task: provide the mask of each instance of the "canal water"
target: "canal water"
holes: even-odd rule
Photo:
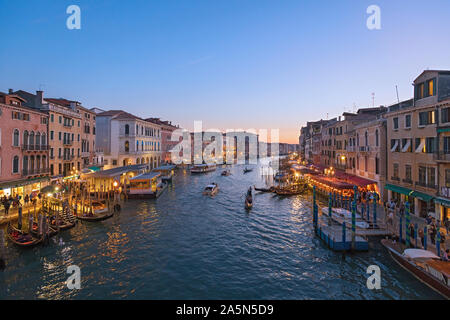
[[[243,165],[230,167],[232,176],[220,177],[221,170],[202,175],[192,175],[180,169],[170,188],[157,200],[130,200],[118,215],[109,220],[97,223],[84,222],[52,239],[49,246],[22,250],[7,243],[7,269],[0,272],[0,299],[189,299],[441,299],[439,295],[418,281],[393,262],[378,240],[371,240],[368,253],[345,254],[332,252],[314,235],[311,220],[311,195],[282,198],[272,194],[255,194],[253,210],[248,214],[244,208],[245,191],[252,185],[263,186],[265,181],[256,166],[254,172],[243,175]],[[370,264],[381,267],[382,289],[373,291],[366,288],[367,268]],[[69,290],[66,285],[67,269],[72,264],[81,268],[81,290]],[[210,182],[217,182],[221,190],[214,198],[204,197],[201,191]]]

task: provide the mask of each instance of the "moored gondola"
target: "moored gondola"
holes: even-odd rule
[[[14,244],[20,247],[26,248],[30,248],[35,246],[39,244],[43,241],[43,236],[39,237],[34,236],[30,233],[25,232],[14,227],[10,224],[8,224],[7,231],[7,235],[9,240]]]
[[[107,211],[107,212],[100,214],[95,214],[89,213],[91,214],[78,215],[77,217],[79,220],[92,222],[96,222],[105,220],[110,218],[114,215],[114,211]]]

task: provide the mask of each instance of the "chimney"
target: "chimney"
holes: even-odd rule
[[[70,108],[73,110],[77,109],[76,108],[76,103],[72,101],[70,103]]]
[[[40,91],[36,91],[36,107],[40,108],[43,104],[43,91],[38,90]]]
[[[9,94],[13,94],[13,89],[10,88],[8,91]]]

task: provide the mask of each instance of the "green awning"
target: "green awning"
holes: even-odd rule
[[[93,171],[96,172],[101,170],[101,168],[96,166],[91,166],[93,167],[89,167],[87,168]]]
[[[450,207],[450,200],[442,198],[435,198],[434,201],[436,203],[438,203],[445,206]]]
[[[450,128],[441,128],[437,130],[439,133],[450,132]]]
[[[394,185],[388,184],[386,184],[385,189],[393,191],[398,193],[403,194],[407,196],[409,196],[415,191],[406,188]]]
[[[426,202],[430,202],[434,197],[427,194],[422,193],[417,191],[414,191],[410,196],[418,198]]]

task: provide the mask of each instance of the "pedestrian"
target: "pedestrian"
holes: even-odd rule
[[[446,249],[445,244],[445,242],[446,238],[444,233],[442,232],[439,234],[441,235],[440,246],[444,251]]]
[[[421,229],[419,229],[418,234],[419,237],[421,242],[421,246],[424,247],[424,231]]]
[[[430,215],[428,214],[426,218],[426,221],[427,225],[430,225],[432,221],[432,219]]]
[[[8,216],[10,205],[11,203],[9,199],[8,199],[6,200],[5,200],[3,204],[5,209],[5,216]]]
[[[449,261],[449,257],[450,253],[449,254],[449,249],[445,250],[446,251],[442,250],[442,252],[441,256],[443,261]]]
[[[414,224],[412,223],[410,223],[409,227],[410,235],[411,239],[415,239],[415,231]]]
[[[25,206],[27,206],[29,202],[29,196],[27,193],[24,198]]]
[[[429,231],[431,243],[434,245],[435,243],[436,231],[437,233],[436,227],[433,221],[430,225],[430,231]]]

